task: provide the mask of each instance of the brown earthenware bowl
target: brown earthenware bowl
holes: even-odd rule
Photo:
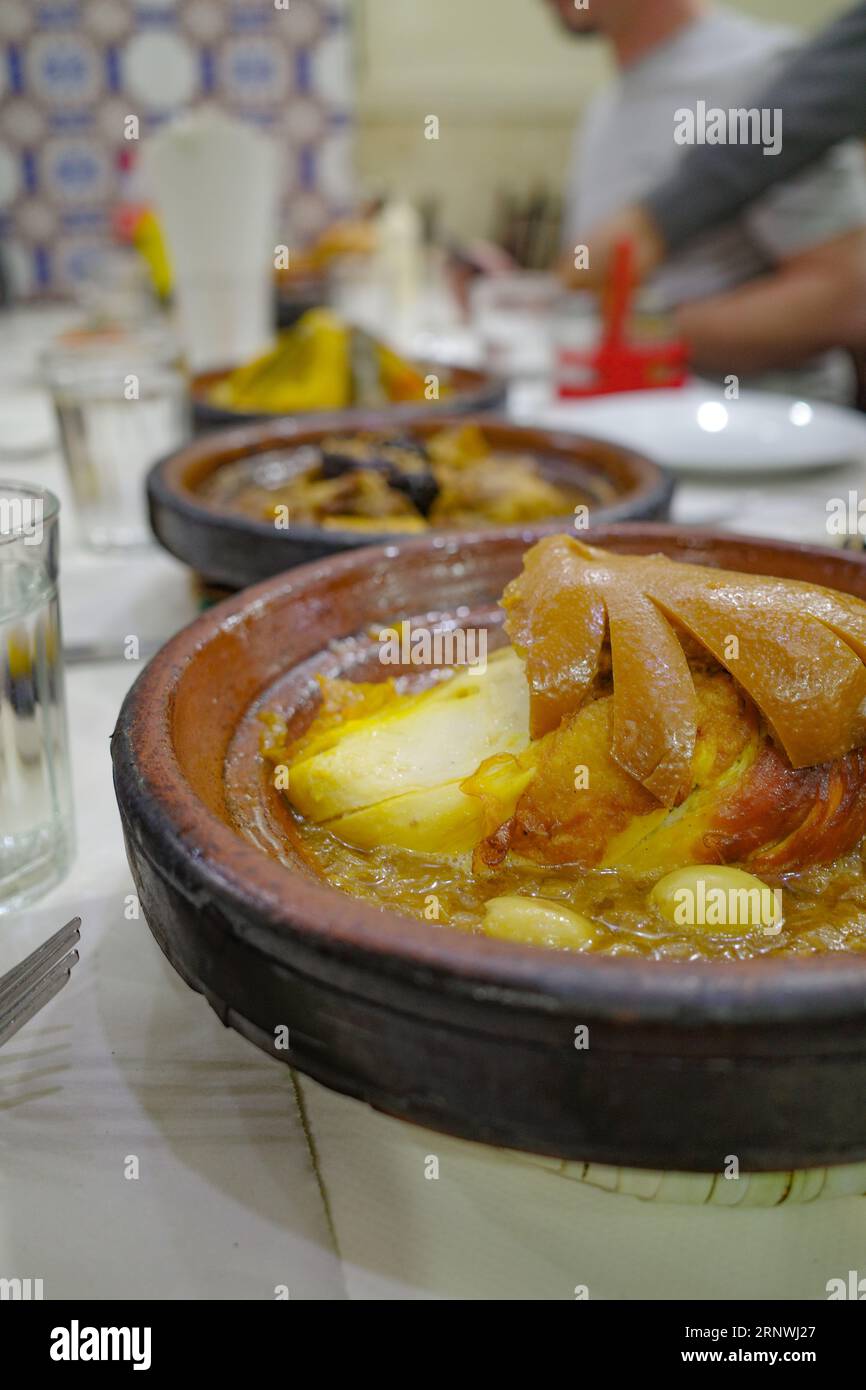
[[[395,403],[384,408],[392,427],[415,417],[420,412],[434,416],[444,413],[463,413],[490,409],[500,406],[505,400],[507,388],[504,379],[474,368],[444,364],[414,362],[414,366],[426,374],[435,374],[448,389],[448,393],[440,401]],[[339,412],[305,412],[289,417],[274,412],[237,410],[214,402],[210,396],[211,390],[231,374],[231,367],[199,374],[192,379],[190,389],[194,426],[201,431],[259,421],[292,418],[301,426],[322,423],[338,415],[340,426],[351,427],[371,412],[367,407],[349,407]]]
[[[349,549],[393,542],[398,536],[298,526],[280,531],[270,522],[245,516],[228,501],[215,501],[201,490],[229,470],[252,468],[344,430],[343,417],[333,417],[329,423],[311,426],[287,419],[202,437],[153,466],[147,484],[152,529],[163,546],[213,583],[239,589],[296,565]],[[657,465],[625,447],[558,431],[515,425],[503,419],[485,416],[476,420],[495,449],[534,454],[549,481],[579,489],[588,499],[593,524],[667,517],[674,483]],[[465,417],[417,417],[403,431],[421,439],[443,428],[468,422]],[[393,429],[391,416],[367,415],[351,429]]]
[[[548,952],[423,923],[348,897],[312,876],[299,859],[281,863],[265,850],[278,824],[276,797],[257,756],[255,710],[272,702],[299,716],[310,706],[316,671],[370,674],[368,624],[467,606],[476,624],[515,573],[535,532],[426,539],[348,554],[286,573],[214,608],[169,642],[143,672],[124,704],[113,740],[114,776],[129,858],[149,927],[171,962],[192,987],[204,993],[222,1020],[262,1047],[324,1083],[393,1114],[474,1140],[568,1158],[634,1167],[716,1171],[734,1154],[744,1170],[796,1169],[866,1159],[866,955],[843,954],[734,963],[678,963]],[[596,531],[595,542],[631,553],[663,552],[687,560],[821,583],[866,597],[866,562],[851,554],[646,525]],[[289,1026],[289,1051],[274,1051],[275,1029]],[[577,1026],[589,1028],[589,1049],[575,1048]]]

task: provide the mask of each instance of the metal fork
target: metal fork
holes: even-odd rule
[[[74,948],[80,937],[80,917],[75,917],[9,972],[0,978],[0,1047],[10,1038],[62,989],[80,955]]]

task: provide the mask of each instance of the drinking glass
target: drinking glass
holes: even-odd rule
[[[44,375],[52,393],[65,460],[68,468],[78,524],[83,540],[94,549],[105,550],[150,544],[152,539],[146,510],[145,479],[152,464],[181,444],[189,435],[189,413],[186,381],[178,367],[176,343],[161,332],[114,331],[71,333],[48,349],[43,358]]]
[[[562,291],[555,276],[541,272],[520,271],[478,279],[470,290],[470,306],[472,323],[480,342],[484,364],[490,370],[506,378],[543,379],[550,375],[553,361],[552,330],[554,312]]]
[[[21,909],[63,878],[72,857],[74,838],[58,592],[58,500],[48,491],[0,481],[0,913]]]

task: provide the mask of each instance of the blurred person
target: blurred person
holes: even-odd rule
[[[866,139],[866,0],[826,27],[781,68],[778,77],[750,99],[749,106],[783,111],[784,137],[778,157],[765,157],[761,146],[746,144],[696,146],[687,152],[674,171],[639,203],[631,205],[592,232],[592,261],[588,274],[596,287],[604,282],[614,246],[626,236],[634,245],[636,274],[643,279],[670,253],[679,250],[695,236],[727,222],[771,188],[798,173],[848,137]]]
[[[841,144],[805,172],[785,180],[733,219],[694,238],[687,248],[665,255],[658,230],[645,209],[635,214],[632,207],[673,174],[689,147],[681,142],[685,112],[697,123],[702,112],[736,113],[797,48],[795,32],[692,0],[591,0],[587,9],[576,8],[573,0],[547,0],[568,30],[578,36],[600,34],[611,44],[619,71],[616,80],[591,103],[576,140],[565,222],[567,246],[588,245],[592,264],[593,229],[642,218],[659,269],[650,283],[659,301],[674,312],[678,330],[689,344],[695,370],[718,377],[734,374],[750,384],[848,403],[855,398],[856,376],[850,354],[838,350],[866,339],[866,168],[861,147]],[[785,150],[784,111],[777,131],[771,128],[775,108],[767,108],[760,138],[776,151],[760,157],[769,165]],[[584,272],[571,270],[570,281],[576,288],[587,284]]]

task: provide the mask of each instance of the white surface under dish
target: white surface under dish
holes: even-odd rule
[[[752,473],[800,472],[866,460],[866,417],[844,407],[765,392],[742,390],[737,400],[728,400],[717,387],[697,381],[681,389],[622,393],[581,401],[559,402],[548,389],[520,388],[508,403],[511,414],[520,421],[599,435],[640,450],[673,471],[718,476]]]

